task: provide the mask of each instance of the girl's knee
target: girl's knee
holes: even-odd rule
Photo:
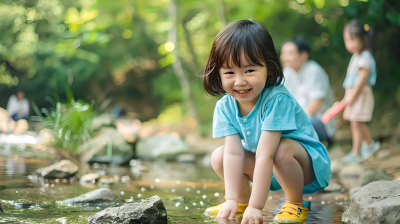
[[[278,146],[276,153],[274,157],[274,165],[278,165],[285,164],[289,161],[293,159],[294,156],[293,155],[292,147],[293,147],[290,140],[285,138],[282,138]]]
[[[214,170],[222,170],[223,168],[223,152],[224,146],[220,146],[212,152],[211,157],[211,164]]]

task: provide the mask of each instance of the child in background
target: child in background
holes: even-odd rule
[[[281,83],[283,76],[282,67],[275,49],[272,38],[265,28],[259,23],[247,19],[232,23],[222,29],[217,35],[213,43],[203,77],[203,83],[206,92],[212,95],[226,94],[217,103],[214,111],[213,124],[213,138],[225,137],[225,145],[218,148],[212,153],[211,161],[213,169],[225,183],[225,203],[206,209],[206,213],[214,214],[219,218],[233,218],[237,212],[243,213],[242,224],[257,224],[262,223],[262,212],[270,190],[274,191],[283,189],[286,197],[286,202],[279,213],[275,216],[274,221],[280,223],[297,223],[306,221],[310,203],[303,202],[302,194],[311,194],[326,187],[331,177],[329,156],[325,147],[319,140],[306,114],[295,99]],[[249,181],[253,181],[253,187],[250,191]]]
[[[343,116],[345,120],[349,120],[351,124],[351,129],[353,141],[352,151],[340,160],[344,164],[363,162],[375,153],[380,148],[380,143],[372,140],[369,130],[365,123],[371,121],[374,105],[374,99],[371,86],[375,85],[377,76],[375,60],[371,53],[370,42],[368,39],[368,33],[369,27],[355,20],[353,20],[344,27],[344,40],[346,48],[349,52],[353,54],[347,71],[347,75],[342,86],[346,89],[345,97],[341,102],[345,104],[345,110]]]

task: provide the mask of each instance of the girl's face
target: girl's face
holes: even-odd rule
[[[355,54],[359,53],[363,50],[364,46],[363,40],[360,38],[354,36],[354,35],[352,36],[348,30],[349,29],[345,29],[343,35],[346,48],[350,53]]]
[[[267,71],[266,66],[261,66],[249,64],[246,60],[243,53],[242,54],[240,60],[243,63],[241,67],[237,67],[236,65],[232,65],[229,69],[227,63],[226,63],[220,68],[219,73],[221,78],[222,84],[223,89],[230,95],[236,99],[239,105],[250,104],[255,105],[258,99],[258,97],[264,88],[266,83],[267,77]]]

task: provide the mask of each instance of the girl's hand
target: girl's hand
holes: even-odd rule
[[[354,102],[354,101],[353,97],[346,97],[348,98],[344,98],[341,102],[347,106],[351,106]]]
[[[262,210],[248,206],[245,211],[243,217],[241,224],[261,224],[263,223],[262,214]]]
[[[236,213],[237,213],[238,207],[238,202],[233,200],[227,200],[224,206],[220,209],[218,213],[217,218],[227,218],[231,219],[234,218]]]

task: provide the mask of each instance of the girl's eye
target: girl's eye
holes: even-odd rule
[[[235,74],[232,72],[227,72],[224,74]]]
[[[247,70],[246,73],[250,73],[255,71],[251,69],[249,70]]]

